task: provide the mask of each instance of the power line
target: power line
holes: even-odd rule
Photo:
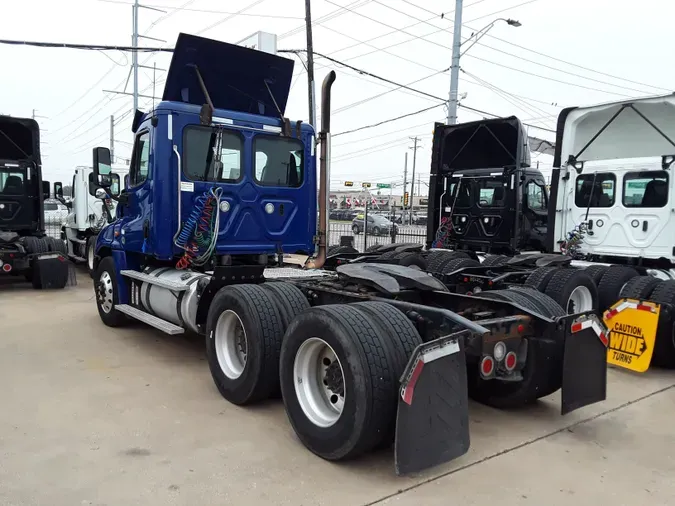
[[[672,89],[656,86],[645,83],[632,80],[600,71],[577,64],[540,52],[498,37],[491,34],[485,34],[485,36],[513,46],[549,59],[591,72],[615,79],[624,81],[638,85],[652,88],[663,91],[671,92]],[[467,26],[467,28],[472,29],[472,28]]]
[[[136,49],[132,46],[98,45],[86,44],[60,43],[28,41],[0,39],[0,44],[10,45],[27,46],[50,48],[58,48],[103,51],[108,51],[145,52],[173,52],[173,48],[154,48],[150,47],[144,48],[140,47]]]
[[[408,113],[392,118],[381,121],[373,124],[367,125],[350,130],[337,133],[332,135],[332,137],[349,134],[360,131],[365,129],[374,128],[382,125],[388,123],[395,121],[426,112],[445,105],[445,103],[441,103],[429,107]]]
[[[629,98],[633,96],[607,90],[603,90],[579,84],[561,80],[554,78],[519,69],[470,54],[465,54],[464,57],[468,57],[517,72],[542,79],[563,84],[588,90],[624,97]]]
[[[298,16],[290,16],[266,14],[243,13],[239,15],[251,17],[256,17],[277,19],[300,20],[305,18]],[[236,13],[210,9],[198,8],[192,8],[184,7],[179,10],[190,12],[216,14],[221,14],[225,15],[236,14]],[[130,1],[118,0],[97,0],[98,2],[123,5],[134,5],[134,3]],[[172,9],[176,6],[170,6],[146,3],[144,6],[161,9]]]
[[[318,26],[325,22],[340,16],[346,12],[341,9],[336,9],[325,15],[312,19],[312,27]],[[302,25],[281,34],[276,38],[279,40],[303,32],[306,26],[304,22]],[[373,0],[355,0],[346,6],[349,7],[359,8],[371,2]]]

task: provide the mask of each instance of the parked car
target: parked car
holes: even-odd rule
[[[368,214],[368,220],[367,230],[369,234],[378,235],[390,235],[393,229],[397,232],[397,226],[385,217],[381,215],[373,214]],[[359,214],[352,220],[352,230],[355,235],[364,232],[364,214]]]
[[[44,215],[46,224],[54,225],[55,224],[60,225],[63,220],[64,220],[68,213],[67,208],[58,202],[48,200],[44,202]]]

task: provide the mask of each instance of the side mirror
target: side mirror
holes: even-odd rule
[[[111,184],[108,190],[108,194],[113,197],[117,197],[121,194],[120,187],[120,179],[119,175],[115,173],[111,173],[110,178],[111,176]]]
[[[54,192],[54,196],[57,200],[61,201],[63,198],[63,187],[61,182],[56,182],[53,184]]]
[[[111,160],[110,149],[103,147],[97,147],[93,149],[93,172],[98,185],[104,188],[108,188],[112,183],[111,174],[112,170],[111,165]]]
[[[50,183],[47,181],[42,181],[42,186],[43,200],[46,200],[50,198]]]
[[[129,174],[126,174],[124,177],[124,189],[126,190],[128,189],[130,185],[130,181]]]

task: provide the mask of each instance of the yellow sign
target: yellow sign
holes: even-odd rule
[[[607,359],[609,364],[624,368],[641,373],[646,371],[649,367],[654,349],[661,305],[649,302],[642,302],[632,299],[622,299],[613,305],[609,310],[604,313],[604,322],[609,331],[609,342]]]

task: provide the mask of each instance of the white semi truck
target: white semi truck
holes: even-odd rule
[[[70,210],[62,227],[62,239],[66,242],[68,258],[77,262],[85,262],[90,273],[94,267],[94,249],[96,237],[103,226],[113,219],[115,215],[116,202],[108,197],[104,190],[95,185],[91,168],[78,166],[75,170],[72,181],[72,192],[70,202],[64,199],[61,182],[54,183],[55,196],[60,201]],[[120,179],[115,178],[118,185]],[[90,185],[94,185],[91,190]]]

